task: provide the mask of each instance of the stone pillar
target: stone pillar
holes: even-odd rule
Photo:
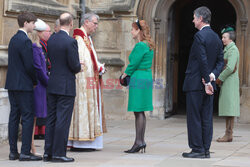
[[[0,14],[0,38],[1,36],[0,41],[0,45],[3,44],[3,37],[2,39],[3,33],[3,15]],[[3,13],[3,8],[4,4],[1,4],[0,7],[0,13]]]
[[[158,73],[159,67],[159,60],[160,62],[159,57],[159,31],[160,27],[161,19],[157,18],[154,18],[155,28],[155,51],[153,63],[153,77],[155,80],[158,76],[157,71]]]
[[[248,21],[248,19],[246,18],[242,18],[241,20],[240,18],[241,30],[241,39],[242,49],[243,47],[242,52],[242,57],[241,55],[242,59],[242,84],[240,85],[244,86],[248,86],[247,81],[248,76],[247,73],[247,63],[248,63],[247,61],[246,48],[247,50],[246,45],[246,29]]]
[[[248,20],[247,18],[242,18],[241,20],[240,18],[241,30],[241,61],[241,76],[240,74],[241,80],[241,91],[240,105],[241,103],[240,110],[241,112],[239,120],[242,123],[250,123],[250,89],[248,81],[249,74],[248,72],[248,68],[249,60],[247,56],[250,55],[246,53],[247,47],[247,41],[246,43],[247,37],[247,31],[246,33]]]
[[[161,67],[162,59],[161,42],[160,31],[161,19],[157,18],[154,18],[155,28],[155,37],[154,42],[155,40],[155,47],[152,74],[153,72],[153,78],[154,82],[153,89],[153,98],[154,110],[151,114],[152,117],[155,117],[159,119],[164,119],[165,117],[165,111],[164,107],[165,97],[165,88],[161,80],[162,76],[162,71]]]

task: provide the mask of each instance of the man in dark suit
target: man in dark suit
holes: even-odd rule
[[[215,88],[215,78],[217,78],[222,70],[224,63],[223,56],[222,43],[220,39],[216,33],[210,28],[211,14],[210,10],[206,7],[199,7],[194,12],[194,17],[193,22],[195,26],[199,31],[194,35],[194,40],[191,49],[187,68],[184,82],[183,89],[186,93],[187,115],[187,121],[188,137],[189,147],[193,150],[188,153],[183,153],[182,156],[188,158],[210,158],[210,153],[209,151],[212,139],[213,127],[213,123],[212,119],[213,113],[213,92]],[[203,85],[202,78],[204,82]]]
[[[49,77],[47,92],[48,90],[48,111],[45,134],[45,144],[44,161],[65,162],[72,162],[75,160],[72,158],[66,157],[66,148],[68,140],[69,128],[71,120],[73,109],[76,92],[75,83],[75,74],[81,70],[81,65],[79,61],[78,48],[77,41],[69,36],[69,32],[73,27],[73,19],[72,15],[68,13],[65,13],[60,16],[60,22],[61,30],[57,33],[51,36],[48,42],[48,56],[51,62],[51,66],[50,79]]]
[[[30,153],[34,119],[33,100],[33,89],[37,84],[37,80],[34,66],[33,65],[33,58],[32,43],[30,39],[28,38],[27,33],[32,32],[35,26],[34,23],[36,21],[36,17],[34,14],[26,12],[19,15],[17,19],[20,28],[18,32],[11,38],[8,49],[8,67],[6,80],[5,89],[8,89],[9,100],[11,109],[9,117],[8,129],[10,150],[9,159],[14,160],[18,159],[22,161],[41,160],[42,158],[34,155]],[[22,144],[20,157],[17,148],[18,130],[20,121],[20,116],[22,120]]]

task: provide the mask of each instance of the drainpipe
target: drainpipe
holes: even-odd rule
[[[82,11],[80,18],[79,24],[79,28],[81,25],[81,18],[83,18],[83,16],[85,13],[85,0],[80,0],[80,7]]]

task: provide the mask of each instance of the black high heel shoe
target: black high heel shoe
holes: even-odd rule
[[[131,149],[124,151],[126,153],[135,153],[140,151],[140,149],[142,154],[144,152],[145,153],[146,144],[141,144],[143,145],[139,145],[131,148]]]
[[[146,150],[146,144],[145,142],[142,146],[142,152],[143,154],[143,150],[145,154]]]

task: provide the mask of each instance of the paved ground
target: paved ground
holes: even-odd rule
[[[122,152],[132,146],[134,137],[134,120],[108,121],[108,133],[104,135],[104,148],[102,151],[88,152],[72,152],[68,151],[68,156],[73,157],[77,160],[73,163],[68,163],[34,162],[30,162],[8,161],[8,144],[0,144],[0,167],[61,167],[95,167],[93,166],[102,167],[128,167],[132,166],[139,167],[189,167],[207,167],[211,166],[216,167],[250,167],[250,124],[242,124],[236,123],[236,127],[234,133],[234,141],[231,143],[217,143],[215,140],[224,133],[225,124],[223,119],[218,118],[214,118],[214,133],[211,151],[211,159],[185,159],[180,155],[185,151],[189,151],[187,143],[187,133],[185,116],[174,116],[165,120],[161,120],[151,119],[147,121],[146,138],[147,146],[145,155],[141,153],[131,154],[126,154]],[[39,153],[43,153],[43,146],[44,142],[41,140],[36,140],[36,146]]]

